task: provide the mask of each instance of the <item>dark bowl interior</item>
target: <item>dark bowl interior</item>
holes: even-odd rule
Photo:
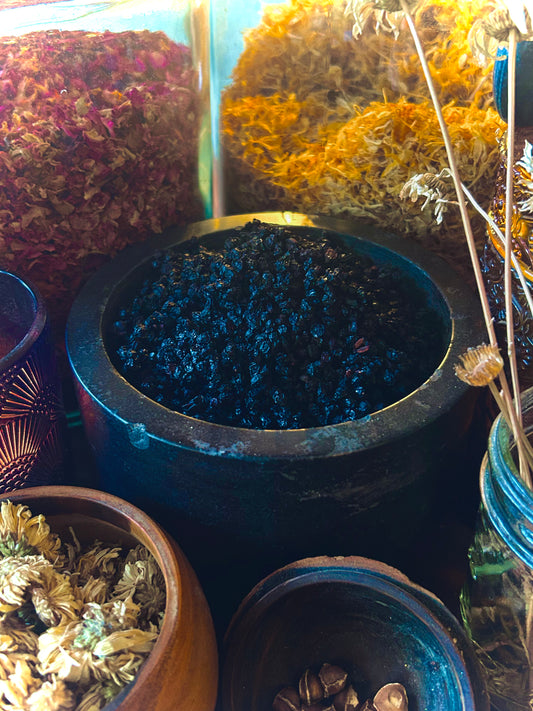
[[[223,711],[270,711],[275,694],[285,686],[295,686],[304,670],[309,667],[317,670],[325,662],[339,665],[347,672],[361,701],[373,696],[383,684],[399,681],[406,688],[409,700],[409,711],[463,711],[486,708],[486,696],[477,665],[459,624],[438,599],[403,578],[385,574],[358,562],[352,565],[345,561],[337,567],[331,561],[324,567],[312,559],[300,568],[277,571],[251,593],[234,617],[226,635],[226,652],[223,673]]]

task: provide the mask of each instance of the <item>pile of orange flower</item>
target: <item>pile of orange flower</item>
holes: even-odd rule
[[[401,187],[415,173],[440,171],[447,163],[444,144],[408,27],[396,37],[368,24],[356,39],[352,32],[354,22],[343,0],[290,0],[286,4],[266,5],[260,25],[246,32],[244,48],[222,100],[222,142],[225,158],[228,209],[232,212],[283,209],[361,219],[413,236],[455,263],[467,256],[459,213],[449,216],[445,225],[437,225],[431,212],[400,198]],[[447,0],[420,0],[414,13],[455,149],[462,180],[483,204],[490,198],[500,157],[498,140],[505,127],[492,105],[492,67],[473,55],[467,38],[474,19],[487,10],[486,0],[473,0],[460,6]],[[484,235],[483,226],[477,231],[481,241]]]
[[[74,296],[92,271],[131,242],[139,241],[172,225],[184,223],[202,216],[201,200],[197,190],[198,96],[190,49],[173,42],[162,32],[93,32],[52,30],[31,32],[20,37],[0,37],[0,267],[21,274],[36,283],[58,325],[62,327]]]

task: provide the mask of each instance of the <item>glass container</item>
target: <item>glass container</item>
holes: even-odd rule
[[[433,172],[437,176],[448,164],[444,143],[411,32],[402,13],[365,12],[356,0],[287,0],[275,3],[258,0],[211,0],[211,70],[214,171],[214,208],[219,214],[246,213],[262,210],[288,210],[364,221],[414,239],[440,254],[471,281],[471,266],[457,206],[434,202],[404,186],[417,175]],[[423,0],[409,5],[426,56],[455,151],[462,180],[482,203],[492,192],[499,159],[498,136],[505,125],[494,106],[492,92],[492,62],[472,47],[470,31],[493,6],[484,0]],[[483,220],[472,210],[472,219],[482,247],[484,231]],[[448,209],[442,221],[440,210]]]
[[[206,94],[205,54],[191,28],[194,17],[202,18],[200,0],[13,0],[1,4],[0,25],[0,266],[30,278],[39,288],[47,304],[57,339],[62,339],[67,314],[74,297],[86,278],[102,263],[133,242],[137,242],[174,225],[200,218],[210,212],[208,137]]]
[[[486,674],[492,707],[496,711],[530,711],[533,698],[533,520],[533,492],[519,476],[513,455],[514,445],[510,431],[500,415],[495,421],[490,432],[487,453],[481,468],[480,483],[482,500],[473,541],[469,551],[469,575],[461,594],[461,613],[465,627],[474,645]],[[528,389],[523,395],[523,414],[525,430],[529,435],[533,430],[533,389]]]

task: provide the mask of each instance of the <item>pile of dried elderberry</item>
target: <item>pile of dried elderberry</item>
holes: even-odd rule
[[[158,403],[189,416],[220,424],[258,429],[288,429],[328,425],[361,418],[399,400],[422,384],[435,371],[444,349],[441,318],[427,303],[427,296],[415,282],[393,266],[376,264],[367,256],[357,254],[332,233],[284,227],[253,221],[238,229],[226,231],[223,249],[206,239],[193,239],[153,258],[151,273],[131,302],[123,304],[112,326],[109,342],[116,367],[133,386]]]

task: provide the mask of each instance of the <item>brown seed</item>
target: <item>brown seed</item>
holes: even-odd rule
[[[343,689],[347,682],[347,673],[338,666],[324,663],[320,669],[318,675],[324,690],[324,696],[327,697],[334,695]]]
[[[272,704],[273,711],[301,711],[301,707],[300,698],[297,690],[293,687],[285,687],[278,692]]]
[[[359,704],[359,699],[357,694],[351,685],[349,685],[333,696],[333,704],[335,711],[355,711]]]
[[[373,700],[374,705],[377,711],[408,711],[408,702],[406,690],[400,683],[389,683],[379,689]]]
[[[306,669],[300,679],[298,688],[300,697],[303,703],[309,706],[315,703],[323,698],[324,694],[321,682],[317,675],[310,669]]]

